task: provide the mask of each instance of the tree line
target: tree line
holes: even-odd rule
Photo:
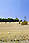
[[[12,19],[14,18],[0,18],[0,22],[22,22],[22,20],[17,19],[19,18]],[[24,16],[24,21],[26,21],[26,16]]]
[[[0,18],[0,22],[19,22],[19,19],[18,18],[12,19],[14,18],[6,18],[8,19],[4,18]]]

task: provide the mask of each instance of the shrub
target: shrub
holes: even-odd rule
[[[22,25],[27,25],[28,23],[29,22],[25,21],[20,24]]]

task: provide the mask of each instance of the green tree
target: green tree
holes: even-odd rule
[[[13,18],[8,18],[8,20],[11,20]]]
[[[1,20],[6,20],[4,18]]]
[[[22,20],[19,21],[22,22]]]
[[[10,20],[10,18],[7,19]]]
[[[17,17],[15,20],[19,20]]]
[[[0,18],[1,21],[3,19],[1,18]]]

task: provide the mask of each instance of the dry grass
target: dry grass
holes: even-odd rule
[[[21,39],[26,39],[24,40],[29,39],[29,25],[23,25],[22,27],[22,25],[18,23],[13,23],[12,21],[12,23],[0,24],[0,39],[5,38],[3,39],[7,39],[7,38],[11,40],[12,38],[12,40],[15,39],[15,38],[20,40]]]

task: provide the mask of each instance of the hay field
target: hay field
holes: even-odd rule
[[[4,39],[8,37],[10,39],[16,39],[14,38],[19,39],[20,39],[20,34],[22,38],[23,35],[23,38],[24,36],[26,40],[26,38],[29,39],[29,37],[27,37],[25,36],[29,36],[29,25],[22,25],[17,22],[15,23],[16,22],[12,23],[14,22],[10,23],[1,23],[0,26],[0,40],[2,37],[6,37]]]
[[[0,26],[0,32],[16,32],[25,31],[29,31],[29,25],[22,25],[17,22],[15,23],[16,22],[12,23],[14,22],[10,23],[3,23],[5,24],[1,23]]]

